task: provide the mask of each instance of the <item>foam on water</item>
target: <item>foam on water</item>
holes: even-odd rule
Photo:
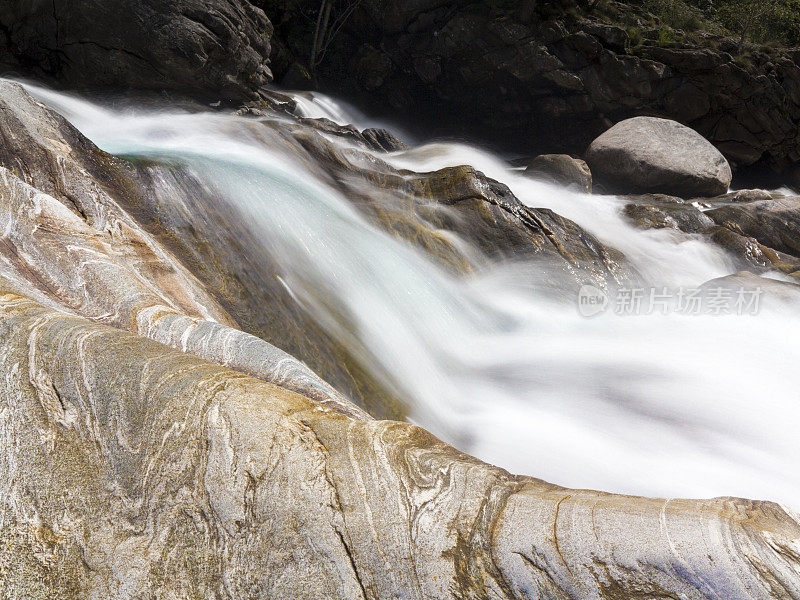
[[[535,273],[542,265],[498,265],[471,279],[451,277],[423,254],[370,225],[340,193],[327,186],[280,147],[267,147],[253,131],[254,121],[216,113],[122,112],[31,86],[29,90],[60,112],[103,149],[116,154],[166,158],[193,171],[215,196],[243,214],[281,269],[280,278],[312,316],[355,353],[369,370],[408,400],[412,419],[462,449],[515,472],[534,475],[559,484],[655,496],[705,497],[727,495],[772,499],[800,508],[800,394],[794,373],[800,361],[800,321],[795,313],[762,312],[757,316],[684,316],[676,314],[621,317],[608,313],[590,320],[579,315],[574,304],[560,305],[544,299]],[[624,221],[620,199],[574,193],[527,179],[488,153],[459,144],[431,144],[387,157],[396,166],[422,171],[466,163],[507,184],[526,205],[551,208],[625,253],[654,286],[694,286],[733,271],[728,256],[700,238],[667,231],[640,232]],[[334,120],[353,121],[345,111]]]

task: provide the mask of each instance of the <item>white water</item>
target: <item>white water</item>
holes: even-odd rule
[[[564,485],[656,496],[681,497],[739,496],[772,499],[800,508],[800,396],[796,374],[800,358],[800,320],[794,315],[763,312],[757,317],[701,317],[670,315],[580,318],[574,305],[562,306],[543,300],[534,275],[541,265],[498,266],[471,280],[454,279],[420,253],[370,226],[339,193],[326,186],[277,147],[266,148],[253,131],[253,121],[216,114],[121,113],[37,88],[31,88],[42,100],[57,109],[103,149],[118,154],[167,157],[193,170],[223,200],[245,213],[282,271],[281,277],[294,296],[375,373],[409,400],[413,420],[464,450],[516,472],[534,475]],[[388,157],[394,164],[419,171],[467,163],[508,184],[523,203],[554,209],[626,253],[653,285],[694,286],[731,272],[731,264],[722,252],[698,239],[667,232],[641,232],[629,226],[619,214],[620,202],[616,198],[581,195],[527,180],[490,155],[464,145],[434,144]]]

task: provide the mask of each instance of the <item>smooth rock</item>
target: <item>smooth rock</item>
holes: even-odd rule
[[[563,154],[541,155],[527,162],[527,167],[524,172],[526,176],[539,180],[564,186],[586,193],[592,193],[592,173],[585,161]]]
[[[713,197],[726,193],[732,180],[731,168],[724,156],[709,142],[696,132],[674,121],[649,117],[637,117],[620,122],[592,142],[587,153],[586,159],[596,178],[610,190],[619,193],[658,193],[684,197]]]
[[[710,500],[649,499],[562,488],[537,479],[515,476],[465,455],[411,424],[345,416],[308,398],[126,332],[45,308],[17,294],[0,293],[0,451],[0,560],[2,597],[69,600],[103,598],[244,599],[350,600],[520,598],[668,598],[745,600],[800,597],[800,524],[792,513],[777,504],[725,498]]]

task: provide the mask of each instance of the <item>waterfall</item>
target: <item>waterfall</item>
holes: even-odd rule
[[[621,317],[610,312],[588,320],[579,314],[574,303],[559,303],[542,294],[541,265],[521,262],[490,265],[472,277],[453,276],[419,250],[372,225],[318,170],[300,162],[282,145],[265,142],[254,119],[220,113],[105,106],[29,85],[28,90],[68,119],[103,150],[120,156],[163,160],[193,174],[210,196],[237,213],[279,268],[281,283],[317,323],[352,351],[370,372],[408,402],[409,418],[452,444],[492,464],[567,486],[653,496],[691,497],[734,496],[773,499],[800,508],[800,403],[795,373],[800,360],[800,320],[796,313],[765,310],[754,316],[691,316],[674,313]],[[639,231],[626,222],[620,198],[577,193],[527,179],[490,153],[461,144],[438,142],[381,157],[395,166],[421,172],[466,163],[509,186],[523,204],[553,209],[624,253],[652,286],[696,286],[734,271],[725,252],[698,237],[670,231]],[[297,98],[304,115],[367,125],[335,100],[317,95]],[[189,193],[177,185],[163,192],[176,195]]]

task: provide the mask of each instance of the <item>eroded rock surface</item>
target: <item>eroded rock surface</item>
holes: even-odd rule
[[[44,308],[19,295],[0,292],[0,365],[5,381],[0,390],[0,514],[3,522],[0,564],[11,577],[0,579],[0,589],[27,597],[70,598],[370,598],[602,598],[657,597],[703,599],[800,598],[800,523],[777,504],[728,499],[701,501],[653,500],[566,489],[507,473],[461,454],[413,425],[349,417],[298,394],[124,332]]]

